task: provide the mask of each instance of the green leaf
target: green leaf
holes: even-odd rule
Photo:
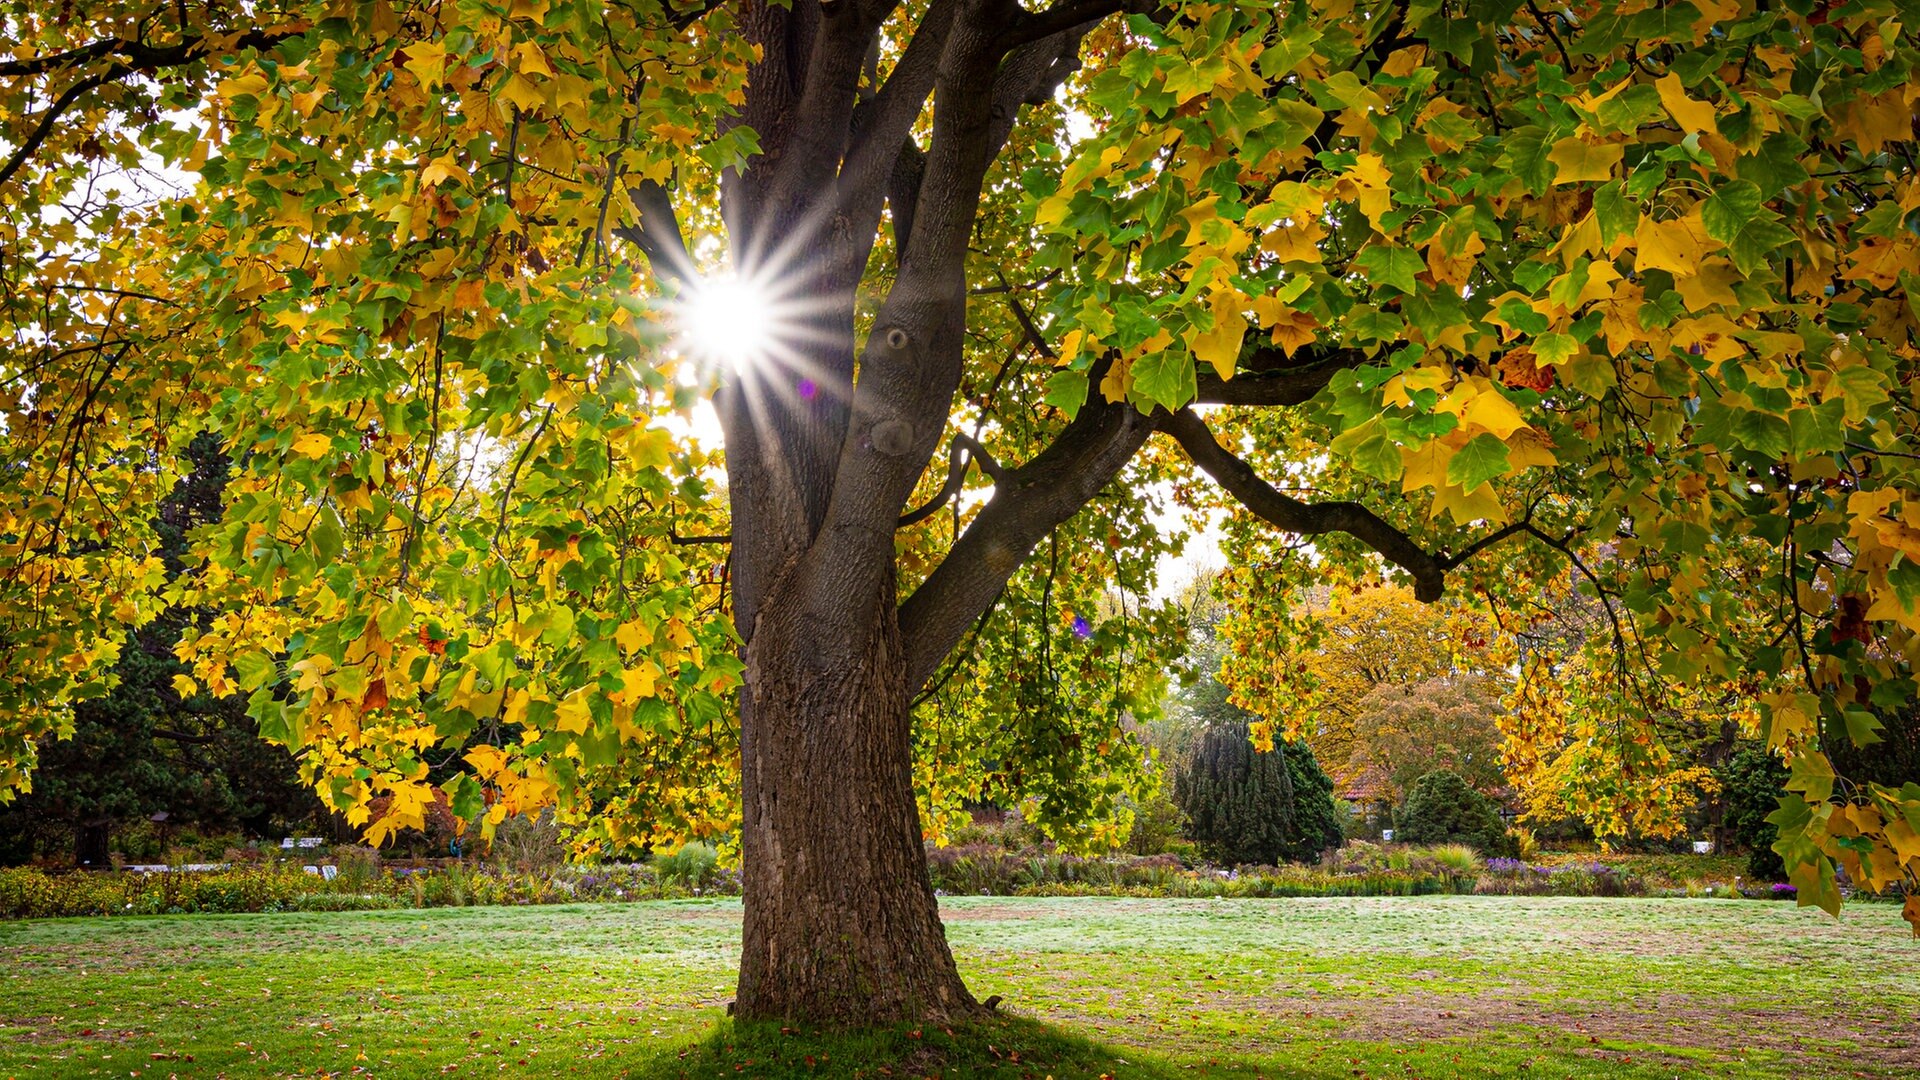
[[[1498,312],[1500,319],[1521,333],[1536,336],[1545,334],[1551,324],[1547,317],[1537,311],[1528,303],[1519,299],[1509,299],[1500,305]]]
[[[1193,399],[1197,391],[1195,369],[1192,357],[1183,350],[1167,349],[1141,356],[1133,365],[1133,390],[1136,395],[1170,410],[1182,407]]]
[[[1659,529],[1660,540],[1667,551],[1694,555],[1703,554],[1711,540],[1711,533],[1704,527],[1692,521],[1670,521]]]
[[[1076,417],[1079,410],[1086,401],[1088,390],[1088,378],[1085,372],[1069,369],[1061,369],[1055,371],[1044,383],[1043,401],[1059,409],[1071,420]]]
[[[1345,456],[1356,469],[1365,474],[1384,481],[1395,481],[1401,477],[1403,465],[1399,449],[1395,441],[1387,436],[1379,418],[1375,417],[1340,435],[1328,445],[1334,452]]]
[[[1783,458],[1791,446],[1791,433],[1787,422],[1775,414],[1750,410],[1737,410],[1732,425],[1732,434],[1742,445],[1769,458]]]
[[[1355,257],[1354,264],[1362,270],[1369,282],[1377,286],[1387,285],[1409,295],[1417,291],[1416,275],[1426,267],[1418,254],[1410,249],[1376,243]]]
[[[413,610],[409,602],[403,597],[390,604],[381,611],[376,620],[376,624],[382,637],[390,642],[400,640],[411,623],[413,616]]]
[[[251,692],[274,681],[277,676],[277,667],[271,656],[260,650],[248,650],[233,658],[233,665],[238,675],[238,682],[242,689]]]
[[[451,813],[458,819],[469,821],[475,820],[485,809],[485,799],[484,790],[478,781],[469,773],[460,773],[447,781],[440,787],[448,796]]]
[[[1505,443],[1491,434],[1483,432],[1461,447],[1448,461],[1446,472],[1447,481],[1470,493],[1485,483],[1509,472],[1509,450]]]
[[[1759,212],[1763,202],[1762,194],[1756,185],[1746,180],[1736,180],[1719,186],[1702,206],[1702,222],[1708,236],[1730,245],[1742,230]]]
[[[1880,372],[1864,365],[1854,365],[1833,372],[1833,385],[1844,401],[1846,420],[1856,423],[1865,419],[1871,409],[1890,400],[1886,388],[1886,379]]]
[[[1850,741],[1857,747],[1864,747],[1882,741],[1879,733],[1883,727],[1881,720],[1871,712],[1865,710],[1848,708],[1842,713]]]
[[[1562,364],[1579,352],[1579,342],[1568,333],[1545,333],[1534,339],[1533,348],[1537,364],[1544,366]]]
[[[317,564],[323,567],[333,562],[342,551],[344,540],[340,519],[331,505],[323,505],[318,511],[309,536]]]

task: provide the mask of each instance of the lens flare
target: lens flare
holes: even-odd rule
[[[681,305],[679,316],[680,331],[688,350],[704,359],[737,367],[749,366],[768,355],[775,346],[773,303],[767,293],[752,282],[734,276],[718,276],[702,280]]]

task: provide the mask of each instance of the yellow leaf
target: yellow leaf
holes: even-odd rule
[[[190,677],[184,674],[175,674],[172,678],[172,684],[178,696],[183,699],[195,696],[199,689],[198,684]]]
[[[229,101],[241,97],[258,97],[269,85],[269,80],[262,74],[257,71],[251,71],[244,75],[222,81],[217,88],[218,96]]]
[[[688,126],[664,121],[653,125],[648,129],[655,135],[683,149],[691,146],[700,134],[698,129]]]
[[[420,186],[424,188],[437,186],[446,180],[451,179],[463,182],[468,179],[468,173],[452,160],[450,155],[435,159],[422,170],[420,178]]]
[[[1445,485],[1446,469],[1454,453],[1454,448],[1447,445],[1440,439],[1434,439],[1416,448],[1400,447],[1403,468],[1402,489],[1405,494],[1427,487],[1438,488]]]
[[[1457,486],[1443,482],[1436,486],[1431,514],[1435,517],[1442,513],[1448,514],[1457,525],[1465,525],[1478,519],[1495,524],[1504,524],[1508,517],[1492,483],[1482,483],[1470,493]]]
[[[1663,105],[1669,114],[1684,132],[1716,132],[1715,116],[1716,112],[1714,106],[1708,103],[1696,101],[1688,97],[1678,76],[1670,72],[1654,83]]]
[[[576,734],[585,734],[591,722],[591,716],[586,689],[582,688],[571,694],[556,707],[556,725],[560,731]]]
[[[540,75],[551,77],[555,74],[538,46],[532,42],[524,42],[514,50],[517,61],[515,68],[522,75]]]
[[[1392,378],[1383,386],[1382,397],[1383,403],[1390,406],[1411,407],[1413,403],[1410,393],[1414,391],[1442,389],[1450,383],[1453,377],[1447,369],[1437,366],[1422,365]]]
[[[623,689],[613,697],[620,703],[630,705],[646,698],[654,696],[658,667],[649,661],[643,662],[623,672]]]
[[[332,443],[330,437],[319,432],[309,432],[295,439],[291,447],[294,452],[310,458],[318,458],[331,451]]]
[[[1477,424],[1503,440],[1516,431],[1529,426],[1516,407],[1485,378],[1474,376],[1462,381],[1459,386],[1436,406],[1436,411],[1455,414],[1464,422]]]
[[[1357,156],[1355,163],[1335,182],[1334,197],[1353,200],[1376,229],[1380,228],[1381,218],[1391,208],[1390,173],[1386,168],[1382,157],[1376,154],[1364,153]]]
[[[418,78],[422,86],[430,86],[441,81],[444,75],[446,57],[445,46],[437,42],[414,42],[405,49],[407,59],[404,66]]]
[[[517,73],[510,73],[499,89],[499,96],[524,112],[531,112],[542,106],[546,100],[535,85]]]
[[[1589,181],[1603,182],[1611,178],[1615,167],[1622,161],[1624,144],[1615,143],[1596,146],[1576,137],[1568,137],[1558,141],[1548,155],[1548,160],[1558,167],[1553,184],[1558,185]]]
[[[1215,328],[1203,333],[1188,332],[1189,345],[1196,358],[1210,364],[1221,379],[1230,379],[1236,369],[1241,346],[1248,325],[1238,312],[1229,305],[1215,309]]]
[[[1655,269],[1666,270],[1678,276],[1692,276],[1699,272],[1704,254],[1704,230],[1699,226],[1697,212],[1689,217],[1658,222],[1649,217],[1641,217],[1635,234],[1636,252],[1635,268],[1639,271]]]
[[[651,644],[654,639],[651,629],[639,619],[634,619],[620,625],[615,633],[616,642],[623,651],[631,653]]]
[[[1544,437],[1534,429],[1529,428],[1515,433],[1507,441],[1509,452],[1509,467],[1516,471],[1532,466],[1551,467],[1557,465],[1558,461]]]

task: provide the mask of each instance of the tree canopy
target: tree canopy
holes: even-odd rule
[[[1915,475],[1915,36],[1893,0],[1516,3],[1512,0],[1160,4],[1123,0],[605,4],[583,0],[289,0],[246,6],[126,1],[9,11],[0,70],[0,364],[0,789],[27,784],[37,744],[69,730],[71,702],[105,693],[124,634],[170,603],[223,611],[179,643],[196,689],[242,693],[267,736],[302,748],[309,779],[350,816],[388,798],[373,834],[415,823],[433,797],[428,761],[466,762],[446,788],[458,816],[481,823],[553,802],[614,841],[725,828],[740,804],[749,914],[741,997],[747,1014],[792,1013],[810,985],[872,986],[863,969],[903,972],[879,1013],[850,989],[815,996],[845,1017],[962,1007],[921,866],[911,789],[911,706],[957,662],[1031,657],[1032,646],[983,647],[1013,624],[998,602],[1028,590],[1049,642],[1100,640],[1103,658],[1006,684],[1057,697],[1070,678],[1108,687],[1101,710],[997,735],[1008,750],[1080,762],[1008,777],[1091,776],[1136,752],[1117,721],[1129,693],[1114,657],[1150,656],[1148,604],[1106,613],[1052,599],[1148,584],[1154,503],[1209,501],[1203,473],[1240,507],[1231,541],[1254,604],[1305,581],[1390,572],[1426,601],[1465,579],[1505,606],[1570,570],[1605,610],[1592,670],[1625,703],[1666,681],[1735,695],[1792,771],[1775,822],[1802,900],[1836,907],[1835,860],[1861,883],[1913,882],[1920,860],[1920,783],[1846,782],[1821,746],[1831,732],[1871,743],[1881,711],[1912,700],[1920,621],[1920,480]],[[147,517],[200,432],[216,431],[236,462],[221,522],[196,532],[193,577],[168,587]],[[769,329],[749,356],[683,341],[680,315],[717,295]],[[1657,745],[1652,723],[1622,707],[1609,726],[1622,745]],[[688,437],[690,409],[711,394],[725,446]],[[849,940],[845,964],[802,969],[807,939]],[[870,945],[877,926],[912,946]]]

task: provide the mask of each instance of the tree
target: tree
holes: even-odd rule
[[[1435,678],[1409,686],[1380,686],[1360,701],[1354,725],[1357,745],[1354,761],[1359,770],[1375,769],[1388,780],[1384,795],[1395,802],[1402,800],[1418,778],[1441,769],[1460,776],[1477,791],[1492,792],[1506,785],[1500,764],[1502,736],[1496,721],[1499,709],[1498,697],[1483,678]]]
[[[1174,799],[1189,821],[1188,833],[1209,857],[1227,864],[1275,865],[1284,861],[1307,862],[1343,842],[1342,831],[1333,806],[1332,783],[1306,746],[1277,739],[1267,750],[1255,747],[1246,720],[1211,722],[1199,731],[1193,747],[1175,775]]]
[[[190,432],[213,429],[242,462],[221,523],[198,534],[193,600],[229,612],[180,644],[207,689],[239,690],[265,734],[304,749],[306,776],[373,836],[417,822],[433,800],[428,761],[456,754],[471,771],[443,782],[455,811],[484,830],[529,808],[592,819],[595,777],[623,773],[641,814],[699,796],[681,781],[724,767],[738,746],[746,937],[738,1009],[835,1023],[962,1015],[975,1010],[948,954],[925,869],[914,797],[913,697],[939,673],[1036,548],[1085,506],[1138,533],[1140,494],[1190,461],[1261,521],[1310,545],[1248,573],[1292,578],[1381,572],[1440,596],[1450,572],[1579,560],[1582,538],[1616,535],[1637,655],[1677,678],[1750,684],[1756,722],[1794,765],[1780,841],[1802,898],[1833,906],[1832,857],[1865,845],[1874,880],[1913,875],[1920,787],[1836,786],[1821,727],[1912,696],[1920,502],[1910,457],[1914,320],[1904,292],[1919,241],[1905,223],[1913,35],[1879,2],[1538,13],[1511,4],[1234,6],[1063,0],[1039,11],[1010,2],[102,4],[5,16],[12,58],[1,61],[5,467],[0,469],[0,786],[26,782],[35,745],[69,730],[68,702],[100,695],[126,630],[158,611],[164,578],[134,506],[155,504]],[[712,389],[726,450],[717,455],[667,419]],[[703,341],[676,341],[683,315],[716,312]]]
[[[1507,845],[1504,825],[1492,801],[1473,788],[1458,773],[1440,770],[1421,776],[1412,786],[1395,819],[1395,840],[1416,844],[1467,844],[1485,851],[1500,853]]]
[[[1186,832],[1209,858],[1230,864],[1276,864],[1283,861],[1311,861],[1343,840],[1333,801],[1333,784],[1308,746],[1273,737],[1274,722],[1264,721],[1229,701],[1229,691],[1216,675],[1227,644],[1219,632],[1224,607],[1207,596],[1207,584],[1198,583],[1189,628],[1190,653],[1184,660],[1186,684],[1171,696],[1164,721],[1156,724],[1150,737],[1171,775],[1172,799],[1187,822]]]
[[[1284,717],[1289,731],[1298,733],[1341,784],[1353,784],[1383,769],[1392,774],[1397,766],[1385,764],[1380,738],[1395,738],[1384,726],[1392,721],[1379,710],[1423,684],[1445,685],[1447,680],[1482,678],[1495,667],[1489,644],[1494,632],[1490,619],[1456,602],[1421,603],[1407,586],[1370,583],[1352,587],[1320,588],[1306,596],[1281,602],[1291,611],[1289,621],[1273,620],[1271,599],[1256,589],[1236,591],[1238,603],[1225,632],[1239,643],[1223,669],[1238,702]],[[1405,791],[1399,781],[1391,781],[1383,795],[1396,802]],[[1404,778],[1406,782],[1431,769],[1421,768]]]
[[[179,694],[175,681],[188,670],[171,652],[184,627],[207,613],[172,607],[133,633],[117,660],[112,691],[74,707],[74,733],[42,754],[32,792],[0,809],[0,835],[18,836],[22,844],[0,856],[21,861],[69,849],[77,866],[103,867],[108,864],[112,830],[166,812],[169,826],[243,827],[256,834],[325,817],[324,809],[300,781],[287,751],[259,739],[240,699]],[[158,506],[154,530],[169,577],[181,573],[187,532],[218,518],[229,465],[216,440],[202,436],[187,446],[188,469]]]
[[[1748,875],[1759,881],[1779,881],[1785,874],[1785,865],[1773,846],[1778,836],[1775,826],[1766,819],[1778,809],[1778,795],[1788,774],[1772,755],[1759,747],[1745,747],[1735,752],[1721,771],[1721,782],[1726,804],[1725,823],[1737,842],[1746,849],[1748,856]]]

